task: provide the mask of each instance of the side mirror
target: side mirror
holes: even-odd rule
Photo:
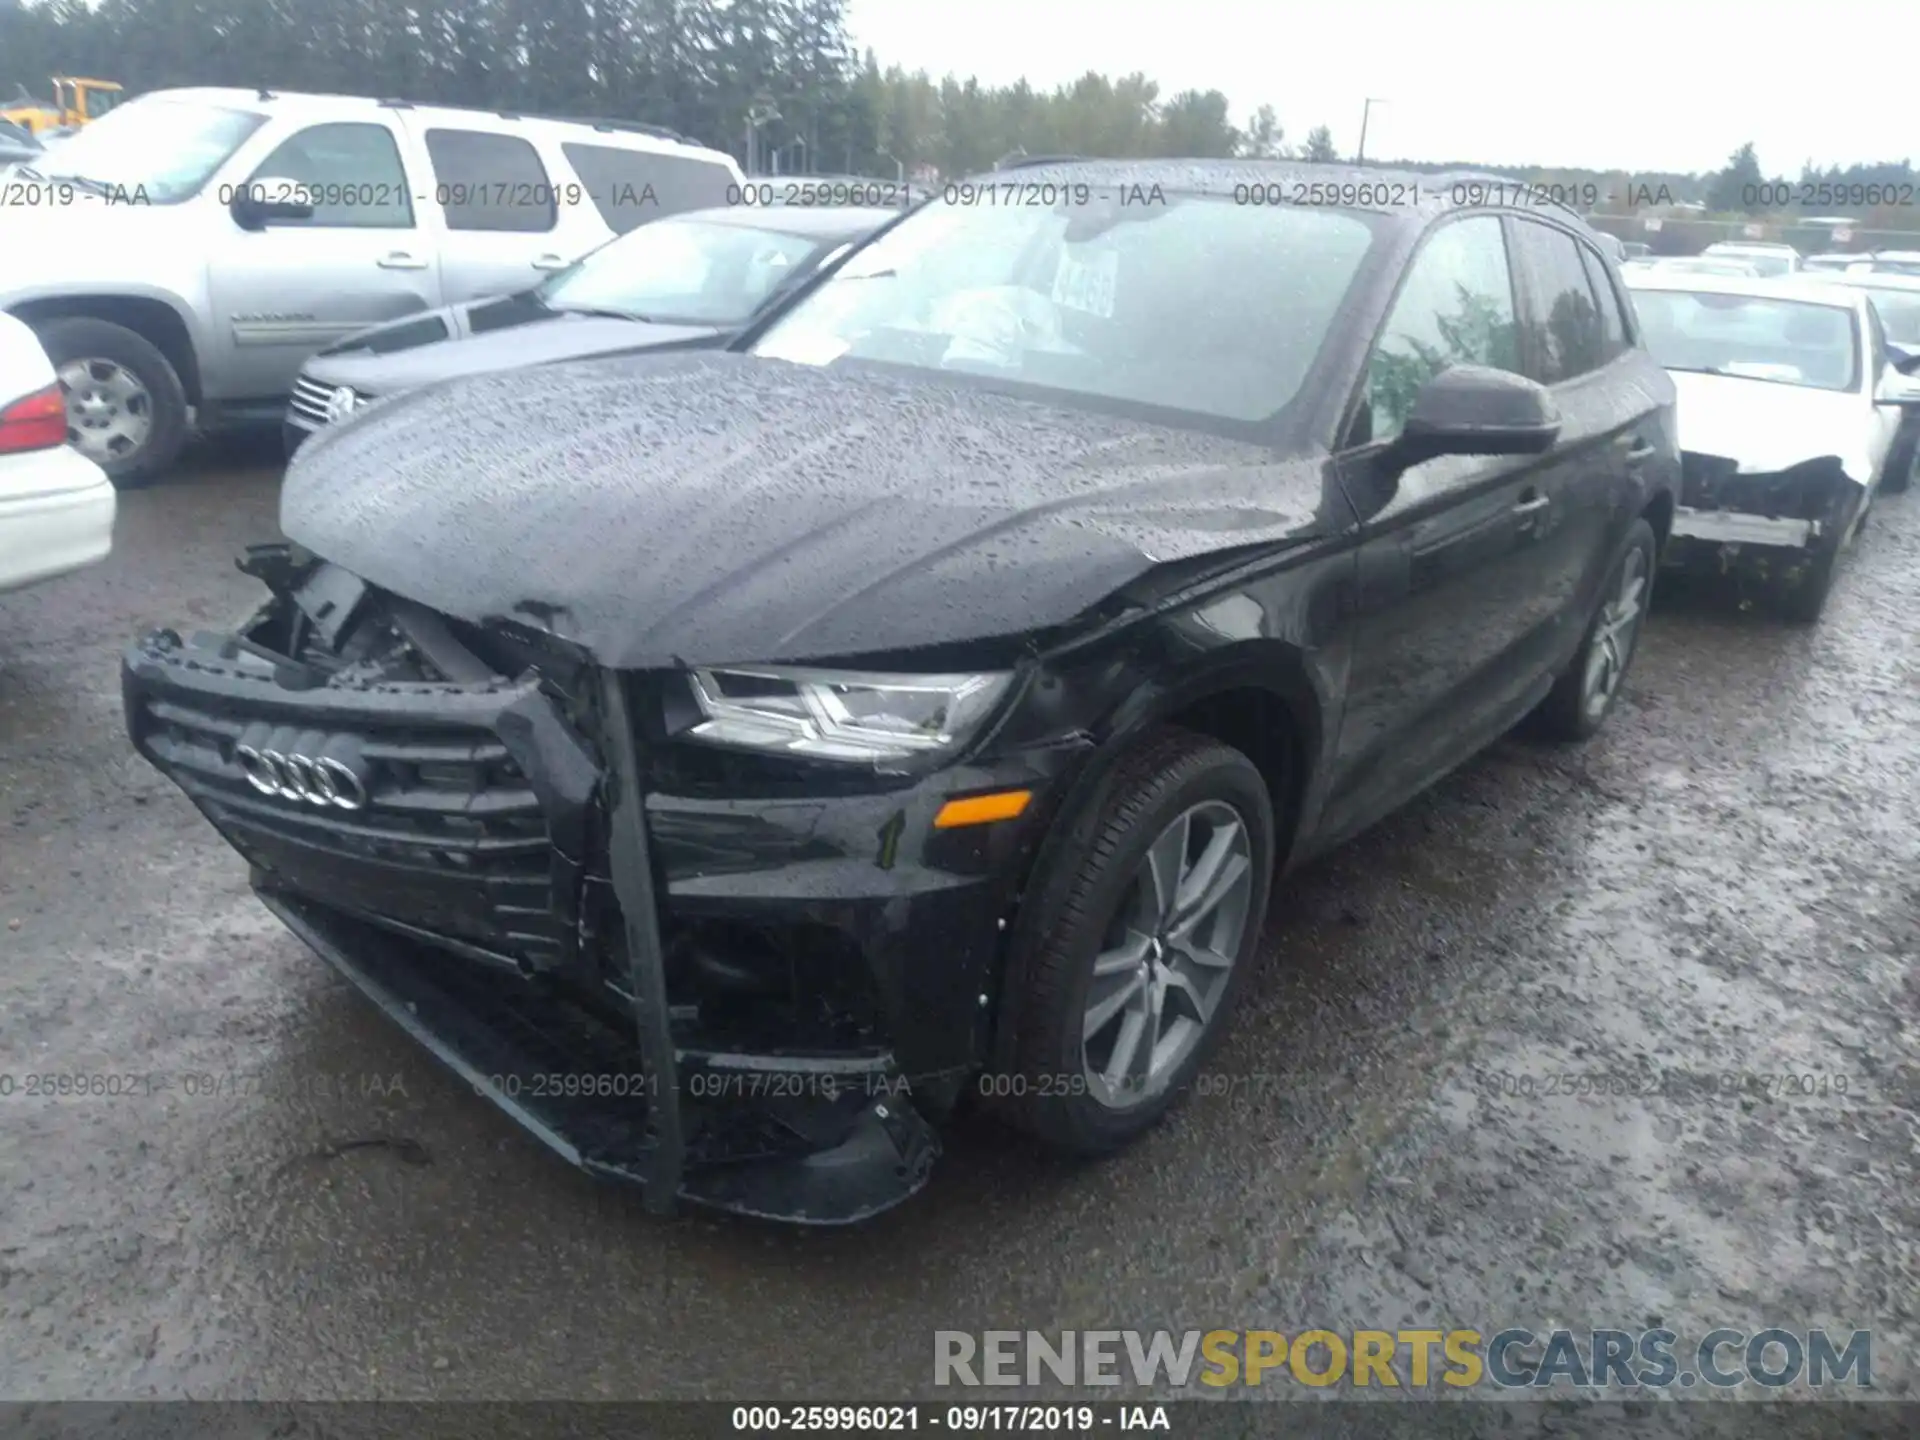
[[[258,231],[275,222],[311,220],[315,209],[310,191],[304,184],[279,177],[260,177],[233,188],[228,210],[241,230]]]
[[[1920,375],[1920,347],[1913,347],[1889,342],[1888,347],[1889,357],[1894,369],[1904,376]]]
[[[1549,392],[1537,382],[1505,371],[1479,366],[1461,365],[1445,370],[1425,383],[1415,395],[1411,412],[1391,453],[1402,467],[1445,455],[1518,455],[1542,453],[1550,449],[1560,435],[1561,418]]]

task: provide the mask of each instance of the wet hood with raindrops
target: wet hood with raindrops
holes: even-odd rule
[[[964,385],[717,353],[590,360],[454,381],[386,401],[303,447],[284,481],[281,526],[291,540],[379,586],[470,623],[504,619],[545,628],[616,668],[847,657],[1010,635],[1063,624],[1163,563],[1323,534],[1321,456],[1287,457],[1260,445],[1011,397]]]

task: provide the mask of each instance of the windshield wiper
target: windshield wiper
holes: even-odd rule
[[[106,182],[90,177],[74,174],[56,174],[49,177],[42,177],[53,183],[67,182],[77,185],[102,197],[110,197],[114,188]]]
[[[613,307],[601,307],[560,305],[551,307],[561,312],[597,318],[606,318],[643,323],[656,323],[653,317]]]

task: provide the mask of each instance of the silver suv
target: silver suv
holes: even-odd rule
[[[171,462],[193,427],[280,418],[302,362],[321,347],[374,324],[528,286],[618,234],[666,214],[730,203],[743,177],[730,157],[649,125],[412,106],[408,102],[228,89],[174,89],[135,98],[0,181],[0,229],[6,236],[0,307],[32,325],[65,385],[73,443],[124,486],[153,478]]]

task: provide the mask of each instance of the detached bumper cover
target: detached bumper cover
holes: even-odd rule
[[[470,684],[316,683],[299,666],[232,637],[162,633],[131,646],[123,662],[124,707],[135,747],[180,786],[253,868],[255,890],[285,923],[444,1062],[572,1164],[642,1186],[654,1209],[680,1200],[794,1223],[857,1222],[906,1199],[924,1185],[940,1147],[931,1123],[983,1061],[993,1018],[987,1004],[1001,933],[1032,839],[1022,825],[935,833],[930,820],[950,784],[1008,779],[965,771],[896,792],[774,801],[671,794],[645,784],[634,724],[626,744],[593,745],[534,679]],[[803,934],[811,947],[791,964],[856,979],[861,1020],[801,1034],[759,1024],[735,1025],[687,976],[750,969],[754,936]],[[368,803],[359,811],[260,792],[235,755],[241,745],[362,766]]]
[[[657,1211],[677,1200],[720,1210],[795,1223],[852,1224],[889,1209],[922,1189],[941,1150],[935,1131],[908,1101],[897,1096],[898,1076],[822,1072],[807,1079],[785,1072],[760,1088],[775,1093],[758,1112],[740,1109],[741,1133],[727,1138],[761,1151],[709,1164],[689,1164],[684,1139],[674,1145],[662,1117],[679,1109],[685,1076],[672,1066],[660,1077],[605,1042],[591,1021],[569,1015],[563,1006],[508,991],[500,982],[377,927],[256,881],[256,893],[289,928],[445,1065],[567,1162],[601,1178],[637,1184]],[[748,1130],[771,1122],[793,1132],[793,1143],[770,1150]],[[809,1134],[833,1137],[814,1149],[799,1143]],[[704,1088],[732,1089],[730,1082],[710,1079]]]

